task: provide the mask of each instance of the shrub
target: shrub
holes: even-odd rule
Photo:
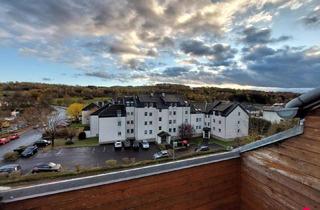
[[[106,163],[107,167],[110,168],[115,168],[117,165],[117,160],[107,160]]]
[[[78,139],[81,140],[87,139],[86,138],[86,133],[84,132],[80,132],[78,136]]]
[[[65,145],[70,145],[74,144],[74,142],[70,140],[67,140],[65,143]]]
[[[19,157],[19,153],[17,152],[8,152],[6,153],[5,153],[3,157],[5,159],[3,160],[10,161],[14,161],[18,159]]]
[[[159,144],[158,146],[160,150],[166,150],[166,145],[164,144]]]
[[[125,165],[129,165],[135,163],[135,158],[123,158],[122,161],[124,164]]]

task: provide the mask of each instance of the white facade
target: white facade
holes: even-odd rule
[[[91,136],[99,136],[99,143],[111,143],[118,140],[124,141],[125,140],[130,139],[139,141],[144,140],[161,142],[161,138],[157,135],[161,132],[168,133],[170,137],[165,140],[177,138],[179,134],[179,127],[184,123],[191,124],[194,130],[194,136],[201,136],[204,134],[209,137],[218,137],[222,139],[229,139],[246,136],[248,135],[249,125],[249,114],[239,105],[233,106],[233,110],[229,111],[226,116],[222,116],[220,112],[211,111],[210,113],[204,113],[198,110],[195,114],[191,111],[191,107],[187,105],[183,106],[170,105],[163,108],[156,108],[152,103],[145,106],[123,105],[126,113],[120,117],[115,117],[116,115],[112,117],[98,117],[98,115],[92,115],[90,118],[90,128]],[[205,128],[207,133],[203,133]]]
[[[282,120],[284,120],[280,117],[279,116],[275,110],[263,110],[263,113],[262,118],[272,123],[278,123]]]
[[[84,109],[81,114],[81,123],[84,125],[89,125],[90,121],[90,114],[93,112],[89,110],[84,111]]]

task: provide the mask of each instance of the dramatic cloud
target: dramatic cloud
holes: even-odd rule
[[[310,13],[306,16],[302,18],[303,22],[308,26],[320,26],[320,6],[317,7]]]
[[[302,18],[303,22],[308,25],[319,25],[319,7],[314,7],[316,0],[265,0],[261,1],[247,0],[172,0],[168,1],[156,0],[107,0],[103,1],[97,0],[30,0],[26,1],[12,0],[1,0],[0,5],[0,46],[15,48],[24,56],[32,56],[43,60],[67,65],[79,71],[80,78],[91,77],[91,80],[98,78],[104,81],[112,81],[112,84],[145,84],[163,82],[175,82],[192,85],[239,84],[239,85],[274,86],[308,87],[315,86],[318,73],[318,46],[306,44],[304,48],[296,48],[291,38],[294,33],[282,34],[273,30],[272,25],[281,12],[289,13],[310,14]],[[303,81],[292,76],[299,73],[303,77]],[[292,47],[281,47],[284,43]],[[279,47],[272,49],[270,45]],[[279,77],[291,78],[286,80]]]
[[[243,31],[243,36],[241,39],[241,41],[247,44],[264,44],[280,42],[289,40],[292,37],[288,36],[281,36],[278,38],[271,38],[271,29],[267,28],[264,28],[258,29],[255,27],[252,26],[247,28]]]

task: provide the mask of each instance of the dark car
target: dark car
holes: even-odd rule
[[[34,154],[38,152],[38,147],[36,146],[29,146],[21,153],[21,157],[30,157],[34,155]]]
[[[20,154],[28,147],[26,146],[19,146],[19,147],[13,150],[13,151],[18,153],[19,154]]]
[[[132,146],[133,150],[138,151],[139,151],[140,145],[139,147],[139,142],[135,141],[136,142],[133,142]]]
[[[58,164],[51,162],[47,163],[40,163],[33,167],[32,172],[32,173],[47,172],[59,172],[61,169],[61,164]]]
[[[123,142],[123,145],[124,149],[130,149],[131,147],[131,142],[128,140],[127,140]]]
[[[17,173],[21,173],[21,166],[18,164],[8,164],[10,165],[5,165],[0,167],[0,174],[6,174]]]
[[[196,152],[208,151],[209,149],[209,147],[207,146],[203,145],[195,149],[195,153]]]
[[[41,147],[44,147],[51,144],[51,142],[47,140],[39,140],[33,143],[35,144],[32,145],[39,147],[37,148]]]

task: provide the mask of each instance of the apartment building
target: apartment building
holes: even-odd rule
[[[189,124],[193,127],[195,136],[202,136],[208,138],[215,136],[222,139],[230,139],[238,137],[242,137],[248,135],[249,116],[239,103],[223,102],[218,101],[213,103],[191,104],[180,96],[171,94],[149,94],[119,98],[114,100],[112,104],[108,104],[90,115],[90,136],[99,136],[99,142],[102,144],[107,143],[111,143],[117,140],[123,141],[126,140],[142,140],[155,141],[158,143],[169,143],[171,139],[176,139],[179,135],[179,127],[183,124]]]

